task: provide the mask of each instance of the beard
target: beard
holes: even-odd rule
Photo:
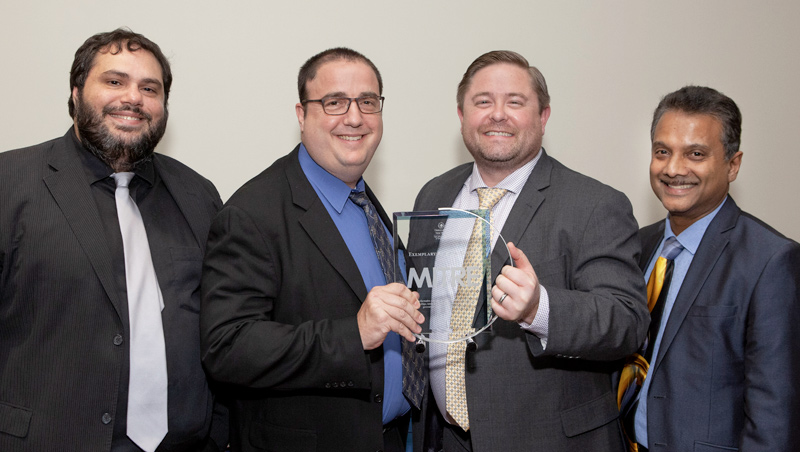
[[[107,106],[99,113],[83,101],[82,93],[78,92],[78,100],[75,104],[75,119],[81,142],[89,151],[117,172],[133,170],[150,159],[156,146],[165,133],[168,116],[168,111],[165,106],[163,118],[156,123],[152,124],[152,116],[135,106],[125,105],[118,107]],[[114,134],[104,122],[104,118],[108,115],[127,111],[132,112],[145,117],[148,127],[137,136],[127,140]],[[123,131],[133,130],[126,127],[117,127]]]

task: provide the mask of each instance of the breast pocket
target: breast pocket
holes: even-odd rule
[[[200,299],[199,292],[203,255],[199,248],[191,247],[172,247],[170,251],[172,263],[172,279],[171,283],[178,299],[180,307],[199,314],[200,304]]]

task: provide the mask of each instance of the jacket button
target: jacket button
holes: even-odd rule
[[[102,416],[101,420],[103,424],[109,424],[112,420],[112,418],[110,414],[108,413],[104,413]]]
[[[337,382],[335,382],[332,384],[333,388],[338,388],[338,386],[339,386]]]
[[[374,397],[374,401],[377,403],[382,403],[382,395],[380,394],[375,394]]]
[[[117,346],[121,345],[123,342],[123,338],[121,334],[117,334],[113,339],[113,344]]]
[[[349,381],[347,384],[348,387],[353,387],[354,385],[353,381]]]
[[[325,383],[325,388],[330,388],[331,386],[332,385],[328,382],[329,383]]]

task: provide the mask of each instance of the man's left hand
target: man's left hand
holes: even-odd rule
[[[510,321],[532,324],[538,310],[540,295],[540,288],[538,279],[533,268],[525,254],[509,241],[508,248],[515,266],[505,265],[497,279],[491,292],[492,296],[492,309],[500,318]]]

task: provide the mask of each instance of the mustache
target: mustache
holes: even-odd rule
[[[141,109],[140,107],[127,105],[123,105],[122,107],[105,106],[102,111],[104,116],[111,114],[116,114],[122,112],[131,112],[143,117],[149,122],[153,121],[152,120],[152,116]]]
[[[697,181],[693,179],[690,179],[682,177],[677,177],[673,178],[664,176],[662,176],[658,179],[662,182],[669,185],[692,185],[697,183]]]

